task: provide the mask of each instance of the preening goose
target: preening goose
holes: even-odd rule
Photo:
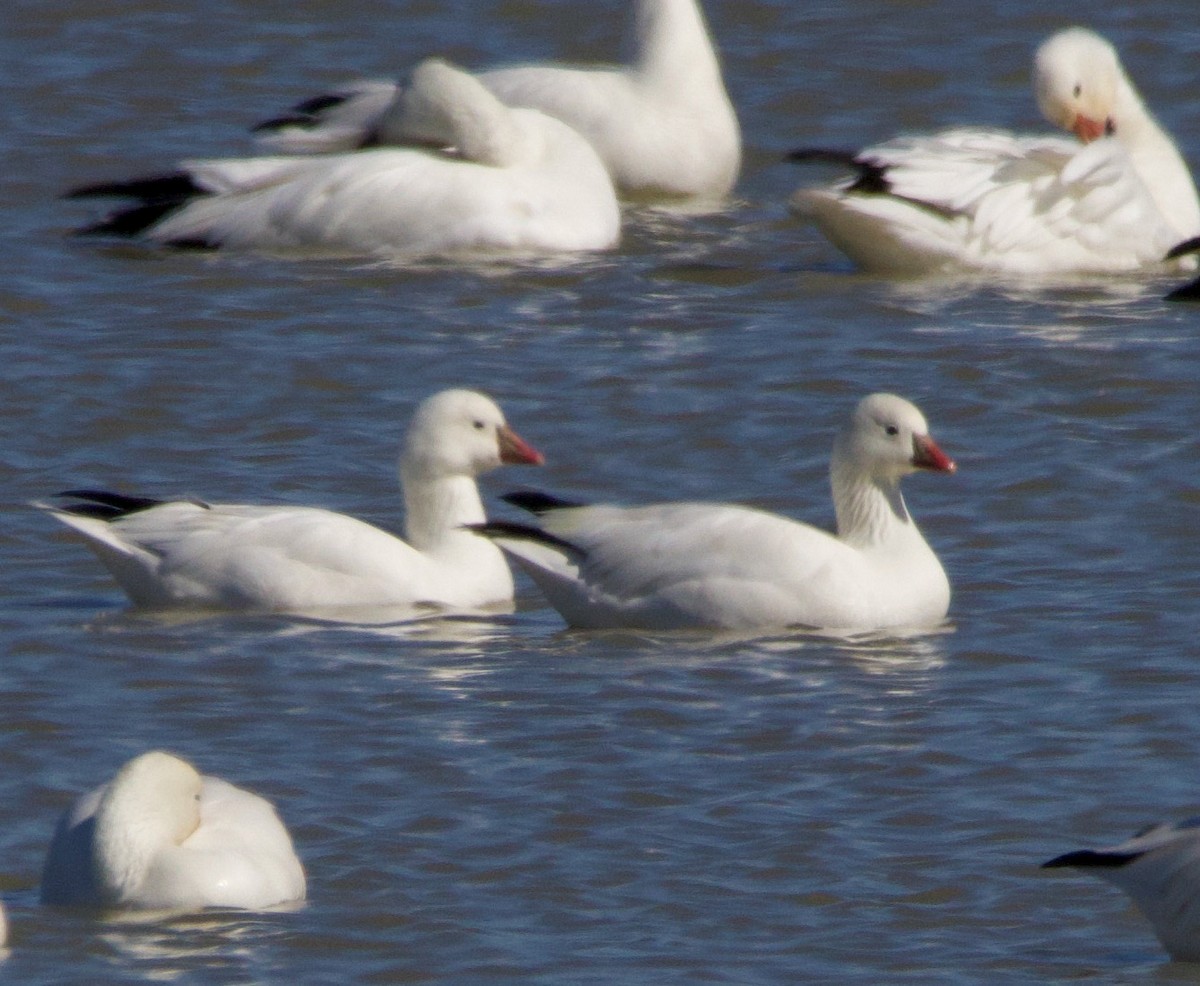
[[[924,417],[912,403],[891,394],[875,394],[862,400],[835,441],[830,473],[838,524],[836,535],[775,514],[729,504],[667,503],[642,507],[577,506],[540,495],[516,494],[510,500],[539,514],[538,527],[493,522],[481,528],[526,570],[570,626],[584,627],[769,629],[796,626],[854,631],[932,626],[947,614],[951,590],[944,570],[908,512],[898,484],[905,475],[919,469],[953,473],[955,466],[929,435]]]
[[[1084,143],[1053,136],[1029,137],[982,129],[956,129],[930,136],[905,136],[853,154],[801,148],[789,156],[793,161],[839,160],[855,168],[858,175],[829,187],[799,189],[792,199],[793,212],[815,221],[831,241],[864,269],[909,274],[945,271],[990,270],[1022,275],[1121,272],[1161,264],[1174,244],[1200,233],[1200,203],[1189,171],[1173,142],[1148,113],[1110,43],[1089,30],[1075,27],[1055,34],[1040,46],[1035,59],[1035,91],[1041,111],[1054,124],[1073,133]]]
[[[191,500],[162,501],[91,491],[69,492],[73,504],[42,507],[80,534],[136,604],[153,607],[186,606],[302,612],[339,607],[435,607],[448,610],[468,610],[511,603],[514,583],[502,554],[492,543],[465,528],[486,519],[475,477],[502,464],[541,464],[542,456],[510,429],[495,402],[474,391],[446,390],[423,400],[410,424],[400,458],[400,474],[406,510],[404,539],[352,517],[315,507],[210,504]]]
[[[260,909],[306,898],[306,878],[287,831],[269,801],[220,779],[199,774],[191,764],[166,752],[150,751],[127,762],[110,781],[79,797],[59,820],[42,871],[41,898],[45,904],[131,910],[189,911],[209,907]]]
[[[633,60],[627,66],[586,68],[555,65],[527,65],[481,72],[476,77],[507,105],[538,109],[567,123],[591,141],[623,194],[640,197],[720,197],[732,190],[740,166],[741,144],[737,117],[724,86],[718,59],[697,0],[636,0],[633,22]],[[384,80],[352,83],[342,91],[304,101],[287,114],[259,125],[262,143],[272,150],[288,154],[338,151],[404,142],[402,86]]]
[[[420,64],[402,98],[397,127],[407,141],[433,146],[376,148],[321,156],[282,156],[184,162],[175,174],[86,186],[69,193],[71,198],[124,197],[138,202],[83,230],[87,233],[142,237],[165,245],[211,249],[224,248],[376,257],[395,260],[501,254],[531,255],[608,249],[618,242],[620,217],[613,184],[592,146],[567,125],[536,110],[508,108],[469,74],[436,59]]]
[[[1172,957],[1180,961],[1200,962],[1200,818],[1192,818],[1176,823],[1161,823],[1148,827],[1122,843],[1099,850],[1078,850],[1058,856],[1042,864],[1044,868],[1073,867],[1108,881],[1127,893],[1150,922],[1157,937]]]

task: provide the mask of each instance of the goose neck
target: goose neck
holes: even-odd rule
[[[636,63],[642,76],[664,84],[686,78],[695,81],[697,77],[712,76],[720,80],[720,70],[707,28],[696,0],[643,0],[637,7],[635,18],[635,34],[637,41]]]
[[[830,471],[838,535],[846,543],[862,548],[880,545],[900,531],[915,529],[896,480],[874,479],[852,469],[836,466]]]
[[[1143,183],[1164,217],[1172,226],[1181,239],[1200,233],[1200,202],[1190,170],[1174,142],[1146,108],[1130,83],[1122,78],[1118,91],[1116,113],[1118,121],[1116,136],[1128,153]]]
[[[461,534],[460,528],[466,525],[483,523],[486,519],[483,504],[474,478],[458,475],[429,476],[419,474],[415,476],[404,475],[402,479],[406,514],[405,527],[407,540],[413,547],[423,551],[429,551],[456,534]]]

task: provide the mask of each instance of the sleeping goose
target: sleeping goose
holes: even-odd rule
[[[1105,849],[1072,851],[1042,863],[1044,868],[1070,867],[1079,869],[1106,880],[1127,893],[1150,922],[1157,937],[1173,958],[1181,961],[1200,962],[1200,818],[1192,818],[1176,823],[1161,823],[1148,827],[1124,842]]]
[[[538,109],[568,123],[593,144],[623,194],[641,197],[722,197],[732,189],[740,166],[740,132],[736,115],[725,89],[718,60],[697,0],[636,0],[633,23],[633,59],[628,66],[580,68],[554,65],[530,65],[480,72],[476,78],[507,105]],[[404,142],[402,86],[382,80],[352,83],[346,90],[305,101],[283,116],[258,125],[262,141],[269,149],[288,154],[338,151]]]
[[[1073,28],[1055,34],[1041,45],[1035,57],[1035,90],[1041,111],[1054,124],[1075,134],[1083,143],[1055,136],[1030,137],[983,129],[956,129],[929,136],[902,137],[854,154],[803,149],[788,156],[795,161],[836,160],[856,168],[856,176],[829,187],[800,189],[792,198],[792,211],[814,220],[831,241],[864,269],[894,273],[989,270],[1025,275],[1130,271],[1163,262],[1171,246],[1200,233],[1200,203],[1190,174],[1175,145],[1147,111],[1109,42],[1088,30]]]
[[[193,500],[162,501],[95,491],[72,491],[68,505],[42,507],[82,536],[137,606],[184,606],[302,612],[338,607],[432,607],[459,611],[512,603],[513,582],[502,553],[490,542],[463,527],[486,519],[475,477],[502,464],[540,464],[543,457],[510,429],[497,405],[479,392],[449,389],[427,398],[417,409],[399,456],[407,541],[353,517],[314,507],[210,504]]]
[[[467,73],[432,58],[418,66],[402,98],[397,127],[407,141],[430,146],[377,148],[320,156],[298,155],[184,162],[175,174],[81,187],[68,194],[72,198],[125,197],[137,202],[84,229],[84,233],[142,237],[168,246],[372,256],[397,260],[502,253],[525,255],[608,249],[619,238],[619,210],[610,177],[591,145],[567,125],[536,110],[508,108]]]
[[[891,394],[875,394],[862,400],[834,443],[830,475],[837,518],[836,535],[768,512],[730,504],[670,503],[639,507],[573,505],[538,494],[517,494],[507,499],[539,515],[538,527],[497,522],[480,527],[523,567],[570,626],[591,628],[620,627],[655,629],[704,628],[751,630],[796,626],[851,631],[932,626],[947,614],[951,590],[944,570],[908,512],[898,484],[905,475],[919,469],[953,473],[955,466],[929,435],[924,417],[912,403]]]
[[[306,878],[287,831],[269,801],[220,779],[199,774],[191,764],[166,752],[150,751],[127,762],[110,781],[79,797],[59,820],[42,871],[41,900],[45,904],[131,910],[191,911],[207,907],[261,909],[306,898]]]

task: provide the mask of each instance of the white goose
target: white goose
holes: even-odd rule
[[[43,866],[41,900],[45,904],[135,910],[189,911],[209,907],[261,909],[306,898],[306,878],[287,831],[269,801],[220,779],[199,774],[191,764],[167,753],[152,750],[127,762],[109,782],[79,797],[59,820]]]
[[[952,473],[956,467],[929,436],[924,418],[915,406],[894,395],[878,394],[863,399],[833,445],[831,476],[837,519],[837,535],[773,514],[729,504],[671,503],[635,508],[569,505],[538,494],[518,494],[505,498],[540,515],[540,527],[493,522],[481,528],[522,565],[569,624],[576,627],[717,628],[740,630],[801,626],[839,630],[865,630],[932,626],[945,618],[951,593],[943,568],[910,517],[899,488],[900,479],[919,468]]]
[[[161,501],[90,491],[73,491],[77,503],[60,507],[38,504],[81,535],[136,604],[150,607],[187,606],[303,612],[339,607],[435,607],[460,611],[512,603],[512,576],[499,549],[464,527],[486,519],[475,477],[504,463],[540,464],[543,457],[508,427],[498,406],[480,393],[452,389],[431,396],[420,404],[407,433],[400,459],[407,541],[352,517],[313,507],[208,504],[191,500]]]
[[[1041,864],[1046,868],[1074,867],[1111,882],[1130,896],[1150,922],[1157,937],[1173,958],[1181,961],[1200,962],[1200,818],[1192,818],[1176,823],[1161,823],[1148,827],[1124,842],[1104,849],[1072,851]]]
[[[611,178],[590,144],[564,123],[538,111],[508,108],[471,76],[439,60],[422,62],[404,94],[396,125],[407,140],[446,149],[388,147],[322,156],[284,156],[184,162],[177,174],[76,188],[70,198],[127,197],[139,202],[85,229],[85,233],[143,237],[167,245],[198,248],[232,248],[280,252],[297,251],[402,259],[502,253],[537,254],[608,249],[618,242],[620,217]]]
[[[739,124],[723,83],[719,63],[697,0],[637,0],[633,25],[634,58],[627,67],[579,68],[551,65],[528,65],[478,73],[479,81],[508,105],[538,109],[568,123],[592,142],[621,191],[632,196],[721,198],[732,189],[740,167],[741,147]],[[289,154],[337,151],[404,141],[402,87],[392,82],[366,81],[351,84],[343,91],[303,102],[287,115],[260,125],[261,140],[271,149]]]
[[[990,270],[1026,275],[1129,271],[1163,262],[1172,245],[1200,233],[1200,201],[1186,165],[1172,141],[1148,113],[1110,44],[1089,30],[1073,28],[1055,34],[1041,45],[1035,58],[1035,89],[1039,105],[1050,122],[1076,134],[1085,145],[1060,137],[1028,137],[977,129],[952,130],[928,137],[904,137],[852,154],[807,150],[792,152],[792,160],[838,160],[856,167],[859,175],[830,187],[801,189],[792,197],[792,211],[815,221],[828,238],[864,269],[895,273]]]

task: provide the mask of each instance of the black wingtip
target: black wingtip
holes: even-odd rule
[[[539,516],[552,510],[580,507],[582,503],[561,498],[536,490],[520,490],[507,493],[501,496],[502,500],[528,512]]]
[[[292,127],[311,129],[318,124],[320,114],[347,101],[351,97],[344,93],[329,93],[307,99],[291,107],[287,113],[255,124],[250,131],[255,133],[274,131]]]
[[[140,235],[168,215],[180,208],[183,203],[153,203],[134,206],[127,209],[117,210],[100,221],[77,230],[76,234],[82,236],[100,236],[107,235],[125,237],[134,237]]]
[[[1138,858],[1141,853],[1126,853],[1106,852],[1091,850],[1078,850],[1055,857],[1041,864],[1041,868],[1059,868],[1063,867],[1084,868],[1119,868]]]
[[[482,524],[467,525],[468,529],[490,538],[502,538],[529,541],[557,548],[579,558],[586,557],[586,552],[578,546],[569,541],[558,537],[535,526],[505,521],[489,521]]]
[[[64,504],[60,509],[65,513],[109,521],[157,506],[165,501],[146,497],[130,496],[105,490],[85,489],[72,489],[53,494],[57,498],[72,499],[80,502]]]
[[[186,172],[176,172],[167,174],[116,182],[101,183],[78,187],[68,192],[64,197],[70,199],[93,198],[129,198],[137,200],[137,204],[118,209],[98,222],[77,230],[77,234],[87,236],[106,235],[124,237],[135,237],[143,233],[196,197],[208,194]],[[205,241],[188,239],[174,242],[169,245],[187,248],[211,248],[217,245]]]
[[[311,118],[329,109],[343,104],[350,98],[350,94],[341,92],[321,94],[304,100],[290,108],[293,113],[306,116]]]
[[[1164,301],[1176,301],[1193,302],[1200,301],[1200,277],[1190,282],[1169,292],[1164,297]],[[1193,237],[1178,244],[1170,249],[1164,259],[1168,261],[1190,254],[1200,252],[1200,237]]]
[[[256,123],[250,129],[250,133],[272,132],[292,127],[311,128],[316,123],[311,116],[304,116],[297,114],[276,117]]]
[[[830,148],[803,147],[790,151],[785,155],[784,160],[793,163],[828,163],[841,165],[857,169],[858,163],[858,157],[857,152]]]
[[[1196,279],[1178,288],[1174,289],[1164,296],[1164,300],[1169,301],[1176,301],[1195,302],[1200,301],[1200,278]]]
[[[887,166],[871,159],[861,157],[858,153],[837,149],[805,147],[790,151],[784,158],[786,162],[803,164],[812,163],[834,164],[845,167],[857,172],[858,178],[846,188],[846,192],[857,192],[867,194],[886,194],[891,193],[892,187],[886,176]]]
[[[99,198],[133,198],[145,204],[170,202],[179,203],[205,193],[205,189],[198,186],[190,175],[184,172],[174,172],[168,174],[151,176],[122,181],[95,183],[74,188],[62,195],[66,199]]]
[[[1200,252],[1200,236],[1196,236],[1184,241],[1176,245],[1169,250],[1164,259],[1171,260],[1191,253]]]

